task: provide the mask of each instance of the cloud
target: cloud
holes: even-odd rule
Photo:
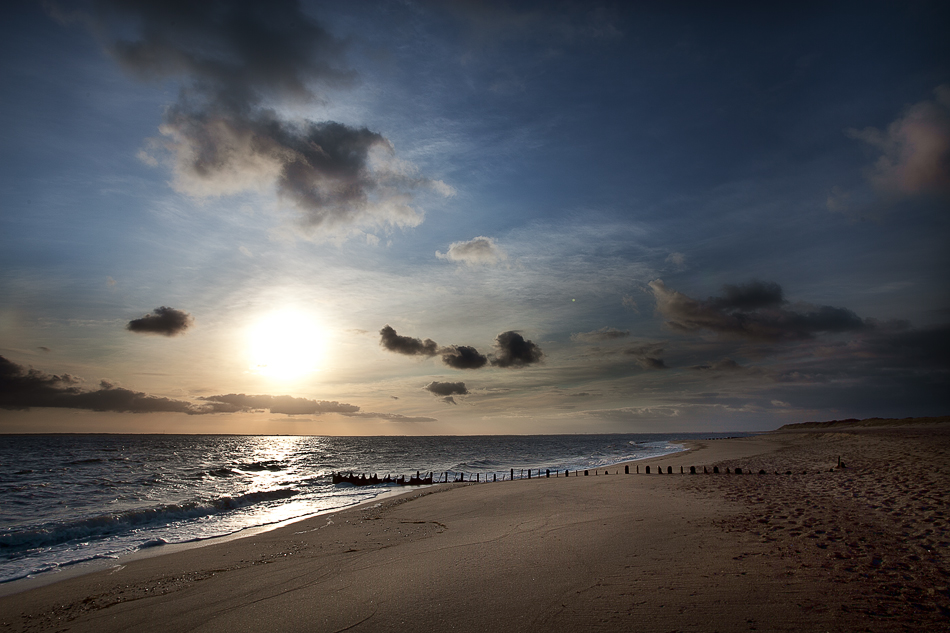
[[[673,252],[668,255],[666,259],[666,263],[672,264],[675,269],[680,271],[685,269],[685,254],[677,252]]]
[[[201,397],[197,399],[214,404],[224,404],[233,406],[235,411],[268,410],[273,414],[300,415],[317,415],[325,413],[352,413],[360,411],[358,406],[332,401],[314,400],[289,396],[230,394]]]
[[[480,369],[490,362],[492,366],[507,368],[518,368],[539,362],[543,355],[541,349],[531,341],[527,341],[515,331],[504,332],[496,337],[495,347],[496,353],[490,357],[481,354],[473,347],[458,345],[441,347],[431,339],[420,339],[398,335],[391,326],[387,325],[380,331],[382,346],[387,350],[406,355],[430,357],[441,353],[443,364],[456,369]]]
[[[474,347],[454,345],[440,349],[443,363],[455,369],[479,369],[485,366],[489,359],[484,355],[479,353]]]
[[[376,419],[387,421],[414,423],[436,422],[439,421],[435,418],[420,416],[406,416],[401,414],[370,412],[359,412],[355,413],[342,413],[342,415],[353,418]]]
[[[507,258],[507,254],[489,237],[480,236],[466,242],[453,242],[444,254],[438,251],[434,254],[440,259],[464,263],[468,265],[493,264]]]
[[[868,171],[867,175],[873,187],[880,193],[889,197],[909,196],[929,193],[950,196],[950,85],[940,85],[935,90],[936,99],[923,101],[907,107],[901,117],[892,122],[884,131],[871,127],[862,130],[848,129],[845,133],[851,138],[863,141],[880,150],[882,154]]]
[[[625,349],[623,354],[634,356],[637,362],[643,369],[652,370],[668,369],[663,359],[658,357],[664,350],[662,344],[658,343],[646,343],[641,345]]]
[[[69,374],[55,375],[33,369],[27,369],[0,356],[0,408],[11,409],[26,409],[34,407],[68,408],[98,411],[143,413],[158,412],[176,412],[190,414],[200,414],[213,413],[225,410],[212,405],[201,407],[189,402],[154,396],[118,387],[107,381],[101,381],[98,390],[84,390],[80,387],[82,380]]]
[[[469,393],[464,383],[465,382],[438,382],[434,381],[422,388],[436,395],[442,396],[465,395]]]
[[[730,358],[725,358],[710,365],[694,365],[690,369],[700,371],[733,372],[736,371],[741,371],[746,369]]]
[[[392,144],[377,132],[336,122],[292,121],[277,113],[282,109],[325,103],[327,90],[355,86],[358,77],[344,62],[345,44],[304,13],[296,2],[262,4],[250,1],[179,3],[171,4],[147,1],[102,0],[91,15],[52,9],[56,17],[82,20],[98,38],[109,55],[125,70],[141,80],[164,81],[172,78],[182,82],[178,100],[166,109],[159,139],[152,139],[142,156],[146,163],[158,164],[157,155],[171,163],[175,190],[194,196],[218,196],[274,187],[280,197],[297,209],[302,227],[330,232],[352,232],[356,226],[376,225],[417,226],[424,214],[413,206],[414,195],[423,189],[450,196],[454,191],[443,183],[419,176],[411,164],[396,158]]]
[[[288,414],[353,413],[359,411],[359,407],[342,403],[283,396],[231,394],[197,398],[200,404],[151,395],[119,387],[103,379],[96,390],[81,389],[82,380],[69,374],[55,375],[33,369],[27,369],[0,356],[0,409],[27,409],[33,407],[67,408],[109,412],[151,413],[166,412],[200,415],[216,413],[236,413],[269,408],[271,413]]]
[[[469,393],[463,382],[433,382],[422,388],[433,394],[439,396],[442,401],[448,404],[457,405],[453,395],[465,395]]]
[[[491,365],[504,368],[519,368],[540,362],[543,356],[542,350],[531,341],[525,339],[518,333],[513,330],[497,335],[495,345],[496,353],[491,360]]]
[[[665,318],[672,329],[682,332],[709,330],[721,335],[765,341],[799,340],[812,338],[816,333],[832,333],[860,331],[870,326],[849,309],[796,303],[793,308],[788,308],[778,284],[754,281],[740,286],[725,285],[722,297],[711,297],[704,301],[694,299],[666,287],[662,280],[654,280],[648,284],[656,298],[657,312]]]
[[[602,342],[620,339],[628,337],[630,333],[628,330],[621,330],[610,327],[604,327],[600,329],[588,332],[575,333],[571,335],[571,340],[589,343],[593,343]]]
[[[709,298],[710,303],[719,309],[732,310],[754,310],[759,308],[774,307],[784,303],[783,291],[777,283],[754,280],[748,283],[740,285],[726,284],[722,286],[723,296],[718,298]]]
[[[398,335],[394,329],[387,324],[380,330],[381,340],[381,345],[386,349],[393,352],[406,355],[418,355],[430,357],[436,355],[439,349],[437,344],[430,339],[422,340],[405,336]]]
[[[152,314],[146,314],[141,318],[132,320],[127,324],[126,329],[134,333],[155,334],[171,337],[183,333],[193,325],[194,319],[186,312],[164,306],[155,309]]]

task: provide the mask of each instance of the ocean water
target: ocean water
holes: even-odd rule
[[[366,501],[397,486],[354,487],[348,484],[333,485],[329,475],[335,471],[404,475],[429,472],[480,476],[482,480],[507,477],[509,469],[546,468],[556,470],[593,468],[682,450],[676,441],[716,434],[644,435],[616,435],[536,436],[398,437],[90,435],[48,435],[0,436],[0,583],[50,573],[84,561],[113,558],[144,548],[202,540],[309,516]]]

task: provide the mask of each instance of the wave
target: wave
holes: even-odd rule
[[[136,529],[166,525],[172,522],[220,514],[264,502],[289,498],[299,493],[293,489],[279,489],[249,493],[234,497],[226,496],[204,502],[197,501],[128,510],[118,513],[100,515],[62,523],[48,523],[36,528],[0,534],[0,552],[7,556],[27,550],[58,545],[72,541],[104,538]]]

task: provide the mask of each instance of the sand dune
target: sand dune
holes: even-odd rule
[[[858,631],[947,630],[950,623],[948,504],[950,424],[931,421],[925,425],[838,426],[828,430],[794,429],[747,438],[693,443],[691,451],[638,464],[673,468],[675,474],[624,475],[622,466],[580,477],[525,480],[493,484],[437,486],[245,538],[143,560],[123,561],[115,567],[0,599],[0,623],[9,631],[445,631],[670,631]],[[678,475],[692,465],[721,468],[721,475]],[[730,474],[737,466],[752,474]]]

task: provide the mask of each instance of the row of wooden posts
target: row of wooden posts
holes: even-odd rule
[[[465,473],[453,473],[450,481],[450,472],[446,471],[434,483],[463,483],[468,482],[481,483],[481,473],[476,473],[473,479],[470,473],[467,481]],[[537,469],[537,473],[533,474],[535,469],[520,469],[518,479],[530,479],[534,476],[538,478],[551,478],[551,469]],[[357,485],[367,485],[359,482],[376,483],[384,481],[373,478],[360,478],[350,475],[346,480]],[[433,483],[431,474],[428,476],[428,480],[422,479],[417,472],[417,477],[410,481],[405,485],[417,485],[421,483]],[[751,474],[752,470],[744,472],[740,466],[731,470],[727,467],[724,474]],[[663,467],[657,466],[655,471],[651,471],[651,465],[645,465],[644,473],[649,475],[653,472],[660,474],[664,473]],[[575,476],[589,476],[589,469],[573,471]],[[487,472],[485,481],[498,482],[497,473],[490,473],[491,481]],[[515,480],[515,469],[511,468],[507,480],[511,481]],[[689,474],[697,474],[697,466],[689,466]],[[719,466],[712,466],[712,474],[720,474]],[[673,466],[666,466],[666,474],[673,474]],[[624,474],[630,474],[630,465],[624,465]],[[570,469],[563,471],[565,477],[571,477]],[[707,467],[703,466],[702,471],[705,475],[710,473]],[[554,469],[555,477],[560,477],[561,471]],[[680,465],[680,474],[686,474],[685,468]],[[636,464],[636,474],[640,474],[640,465]],[[599,475],[599,469],[594,469],[594,476]],[[760,475],[767,474],[765,470],[759,470]],[[839,458],[838,468],[844,467]],[[334,474],[334,483],[338,483],[336,474]],[[609,475],[609,471],[605,469],[603,475]],[[507,476],[503,475],[501,482],[506,480]],[[791,475],[791,470],[784,474]],[[618,469],[615,474],[620,474]]]

